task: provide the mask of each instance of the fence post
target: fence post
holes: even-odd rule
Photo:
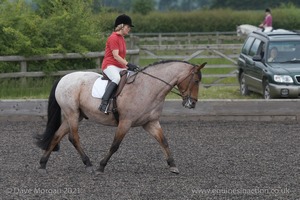
[[[220,39],[219,36],[220,38],[219,32],[216,32],[216,44],[220,44]]]
[[[138,65],[139,65],[139,54],[134,55],[136,54],[134,54],[130,56],[130,62],[135,64]]]
[[[21,72],[22,72],[26,73],[27,71],[27,62],[25,61],[21,61],[20,65],[21,63]],[[26,82],[26,77],[22,77],[21,80],[21,84],[24,85],[25,85],[27,81]]]
[[[96,70],[100,70],[101,68],[101,57],[97,57],[99,58],[96,58]]]
[[[159,40],[159,46],[163,45],[162,44],[162,34],[160,32],[158,36]]]
[[[135,36],[132,34],[130,34],[129,47],[129,49],[133,49],[134,48],[136,44],[135,43]]]

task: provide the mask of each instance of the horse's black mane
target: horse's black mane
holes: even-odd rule
[[[178,60],[161,60],[163,61],[158,61],[151,64],[150,64],[142,69],[142,70],[146,70],[145,69],[159,64],[163,64],[173,62],[179,62],[189,64],[195,66],[195,64],[190,63],[186,61]]]

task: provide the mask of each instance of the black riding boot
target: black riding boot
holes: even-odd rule
[[[108,114],[108,107],[109,103],[108,105],[109,99],[110,99],[112,94],[117,87],[119,85],[115,84],[117,83],[111,82],[108,86],[102,98],[102,101],[100,107],[98,109],[102,112],[106,114]]]

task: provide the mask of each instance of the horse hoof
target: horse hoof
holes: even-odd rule
[[[43,168],[38,168],[38,173],[41,175],[46,175],[47,174],[47,170]]]
[[[87,168],[86,166],[86,170],[89,174],[93,174],[94,172],[94,170],[92,166],[88,166]]]
[[[95,173],[96,176],[100,175],[104,173],[104,169],[100,169],[100,168],[96,170]]]
[[[179,174],[179,171],[177,167],[170,167],[170,172],[177,174]]]

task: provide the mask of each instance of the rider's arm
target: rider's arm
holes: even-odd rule
[[[115,59],[121,64],[126,66],[128,63],[128,62],[119,55],[119,50],[113,50],[112,52],[114,59]]]

